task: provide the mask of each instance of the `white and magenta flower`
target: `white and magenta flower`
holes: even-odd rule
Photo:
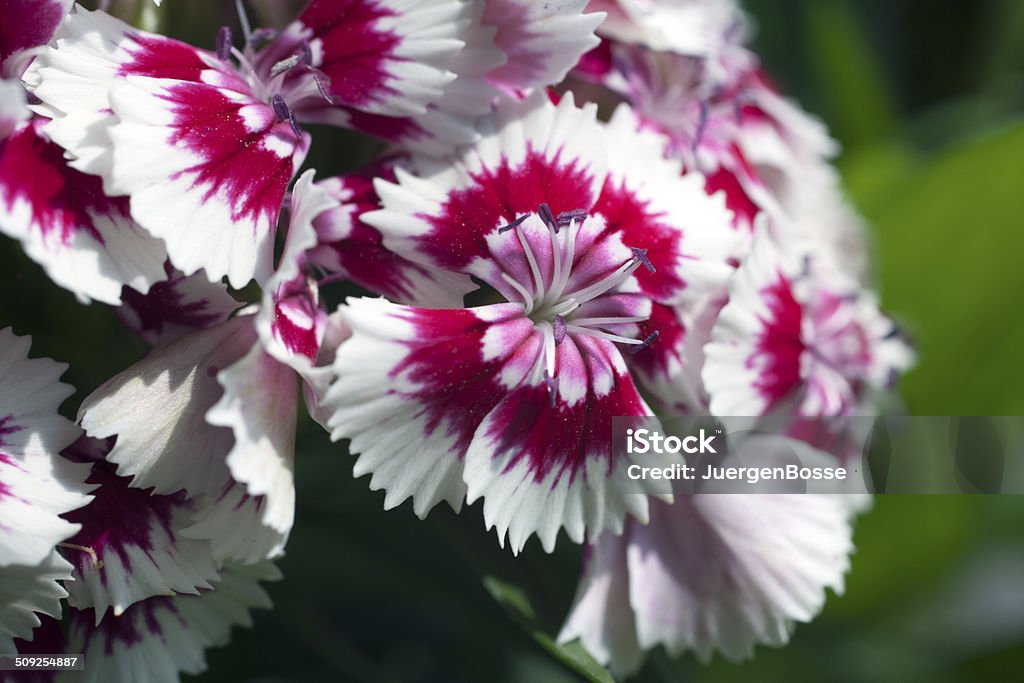
[[[459,35],[465,46],[446,64],[454,78],[443,87],[443,92],[421,113],[403,117],[383,116],[353,111],[341,122],[362,132],[382,138],[419,153],[445,157],[457,146],[473,143],[477,138],[475,119],[490,112],[495,101],[503,92],[525,96],[534,91],[556,85],[585,53],[599,42],[593,31],[603,21],[603,13],[584,13],[586,2],[579,0],[537,3],[526,0],[482,0],[465,3],[461,19],[466,25]],[[338,114],[325,112],[328,121],[335,120]]]
[[[396,168],[397,183],[375,183],[384,208],[361,216],[381,233],[384,245],[406,260],[459,276],[461,287],[452,290],[447,310],[402,306],[382,300],[352,300],[341,312],[353,335],[339,347],[333,367],[338,377],[323,402],[332,411],[327,423],[334,438],[350,438],[358,475],[372,473],[371,488],[386,488],[385,507],[392,507],[411,497],[419,515],[443,499],[458,509],[464,498],[483,499],[485,520],[518,551],[534,532],[550,550],[561,527],[575,541],[620,527],[626,513],[645,518],[647,499],[612,477],[610,417],[651,414],[634,381],[677,371],[685,330],[679,312],[709,291],[716,291],[732,269],[726,262],[731,246],[730,216],[720,201],[705,195],[700,175],[682,176],[680,164],[663,159],[664,140],[638,130],[628,111],[622,109],[608,126],[596,122],[594,107],[577,108],[569,95],[556,106],[543,96],[507,103],[481,125],[482,142],[449,160],[413,159],[416,175]],[[483,284],[495,302],[465,309],[458,305],[472,277]]]
[[[403,116],[422,112],[452,75],[442,64],[460,49],[458,14],[465,8],[453,0],[439,0],[411,10],[399,2],[380,0],[345,4],[316,0],[277,40],[257,50],[258,35],[246,35],[245,49],[234,48],[229,30],[219,33],[214,53],[172,39],[139,31],[101,12],[74,9],[47,50],[38,57],[25,79],[51,120],[46,132],[72,155],[75,168],[102,176],[108,193],[130,196],[131,215],[152,235],[165,241],[172,263],[188,276],[203,268],[212,281],[227,276],[233,286],[241,287],[254,278],[264,282],[272,271],[273,239],[284,194],[309,148],[309,136],[299,128],[296,115],[330,106],[376,115]]]
[[[823,607],[827,587],[840,594],[853,547],[849,511],[839,496],[803,494],[681,494],[671,505],[653,501],[647,526],[630,519],[622,536],[605,535],[587,549],[581,580],[573,606],[558,638],[564,643],[578,638],[597,659],[622,676],[639,669],[645,652],[662,644],[673,657],[691,650],[704,663],[717,652],[732,660],[751,657],[756,644],[780,646],[787,642],[796,622],[809,622]]]
[[[28,639],[40,622],[39,614],[61,617],[60,600],[68,595],[58,581],[71,579],[71,565],[57,553],[56,547],[75,534],[80,526],[60,516],[87,504],[86,469],[62,459],[59,452],[78,437],[80,432],[72,423],[58,414],[58,407],[74,390],[58,381],[66,366],[47,359],[28,357],[30,339],[15,336],[9,328],[0,331],[0,653],[14,652],[12,638]]]
[[[200,290],[190,300],[207,313],[194,317],[178,306],[187,292],[184,279],[171,280],[168,301],[148,297],[155,308],[149,327],[185,322],[186,328],[154,349],[146,358],[100,387],[82,405],[79,418],[88,435],[98,438],[118,437],[106,459],[115,464],[119,477],[131,477],[130,486],[172,499],[183,491],[185,497],[171,505],[192,523],[174,523],[175,536],[210,541],[216,561],[252,562],[281,555],[294,519],[294,437],[298,406],[298,377],[315,375],[317,354],[328,327],[327,315],[321,311],[314,282],[306,274],[305,251],[317,244],[312,218],[337,204],[325,191],[313,185],[311,171],[300,177],[292,196],[289,234],[279,267],[264,287],[264,299],[258,309],[246,308],[227,318],[229,307]],[[189,579],[198,590],[203,574],[194,570]]]
[[[41,264],[53,281],[76,294],[80,301],[96,300],[119,305],[122,287],[127,286],[144,293],[154,283],[164,278],[162,265],[166,255],[163,244],[143,231],[130,217],[127,199],[106,196],[99,179],[69,168],[62,149],[51,141],[43,130],[46,119],[31,117],[22,86],[14,81],[0,81],[0,231],[20,241],[29,257]],[[10,36],[0,41],[4,74],[19,76],[41,46],[51,39],[71,3],[45,2],[30,3],[14,2],[3,8],[4,31],[10,30]]]
[[[115,305],[121,303],[122,289],[127,286],[142,294],[165,277],[164,268],[166,253],[163,243],[142,230],[130,217],[127,198],[111,197],[104,193],[100,179],[70,168],[63,157],[63,150],[46,137],[44,119],[37,117],[15,129],[6,139],[0,139],[0,231],[20,241],[27,254],[41,265],[53,281],[71,291],[82,301],[96,300]]]
[[[251,565],[227,564],[212,588],[195,595],[179,595],[154,597],[135,604],[119,616],[109,614],[98,620],[91,609],[72,611],[64,652],[83,653],[88,664],[86,681],[148,681],[174,683],[180,680],[180,673],[198,675],[207,669],[205,650],[226,645],[230,640],[232,627],[252,627],[251,609],[272,607],[270,598],[260,582],[280,580],[281,574],[273,564],[264,562]]]
[[[182,491],[158,496],[150,490],[130,486],[130,479],[116,475],[114,464],[106,459],[111,444],[83,437],[62,454],[68,461],[85,464],[91,469],[86,483],[92,485],[93,498],[88,505],[64,515],[65,519],[78,525],[80,530],[63,545],[63,555],[74,564],[74,581],[67,584],[70,605],[80,610],[88,609],[95,615],[97,624],[109,611],[115,618],[120,616],[135,603],[157,596],[177,594],[198,594],[200,589],[209,590],[218,576],[208,542],[186,538],[181,532],[190,525],[197,504]]]
[[[796,236],[789,237],[790,248],[784,249],[769,231],[760,234],[751,253],[738,270],[729,287],[729,301],[715,322],[710,343],[705,347],[706,361],[702,374],[710,399],[711,414],[726,416],[761,416],[773,411],[801,417],[850,416],[860,414],[869,398],[890,388],[898,374],[909,367],[913,357],[895,324],[879,311],[873,296],[836,268],[820,253],[811,252]]]
[[[717,87],[727,86],[737,73],[741,73],[755,63],[756,59],[745,45],[748,34],[747,18],[735,0],[591,0],[589,8],[606,12],[607,18],[597,31],[606,41],[623,45],[636,45],[655,52],[682,56],[695,59],[705,80]]]
[[[704,416],[794,416],[797,426],[774,440],[823,447],[802,423],[868,412],[912,356],[867,289],[862,232],[828,161],[837,149],[824,127],[776,93],[746,46],[746,19],[733,0],[320,0],[276,6],[275,29],[252,27],[239,1],[240,38],[225,26],[206,51],[60,0],[0,0],[0,228],[77,298],[115,304],[121,320],[152,347],[148,355],[95,390],[78,410],[85,436],[55,412],[67,394],[56,363],[27,359],[27,341],[0,331],[0,651],[85,652],[91,680],[173,680],[205,669],[204,653],[270,601],[258,582],[272,579],[295,520],[296,425],[301,392],[311,416],[355,454],[354,471],[393,508],[407,500],[421,518],[442,500],[456,509],[481,499],[485,525],[517,554],[534,534],[549,552],[560,534],[590,544],[577,598],[559,638],[581,643],[617,673],[633,672],[651,647],[746,658],[757,643],[779,645],[821,609],[827,587],[839,592],[848,562],[853,504],[833,495],[658,495],[623,474],[634,457],[612,450],[612,419],[672,411]],[[340,125],[391,143],[384,156],[359,171],[314,183],[314,172],[298,173],[313,142],[303,123]],[[329,316],[319,289],[342,279],[386,298],[352,298]],[[565,88],[568,76],[619,105],[606,123]]]

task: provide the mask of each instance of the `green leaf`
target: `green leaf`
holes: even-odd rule
[[[885,74],[874,48],[869,41],[859,16],[848,1],[803,3],[807,28],[807,54],[815,56],[810,65],[820,85],[819,90],[826,98],[826,117],[839,139],[850,149],[860,147],[890,136],[894,131],[898,119]]]
[[[616,683],[610,673],[595,660],[577,640],[567,644],[559,644],[547,633],[536,625],[537,612],[525,590],[492,576],[484,577],[484,586],[496,601],[503,606],[513,619],[522,626],[541,647],[562,663],[592,683]]]
[[[1019,228],[1024,211],[1024,195],[1020,186],[1020,161],[1024,156],[1024,124],[961,146],[937,158],[896,186],[886,201],[866,209],[875,228],[880,255],[883,303],[910,329],[919,349],[919,365],[906,377],[902,390],[912,413],[926,415],[1017,414],[1024,409],[1024,397],[1018,389],[1024,384],[1024,363],[1020,363],[1020,351],[1024,346],[1024,327],[1020,323],[1020,303],[1024,298],[1024,280],[1021,276],[1020,256],[1024,253],[1024,232]]]

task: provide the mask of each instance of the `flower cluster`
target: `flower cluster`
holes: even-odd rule
[[[580,587],[559,639],[577,640],[618,674],[636,670],[651,647],[743,658],[756,643],[779,644],[822,607],[825,588],[842,589],[858,502],[830,495],[653,496],[614,472],[630,464],[612,449],[611,418],[673,412],[707,416],[794,416],[790,439],[809,439],[800,420],[863,414],[911,361],[909,350],[868,289],[867,252],[857,215],[844,203],[830,158],[837,150],[822,126],[777,93],[746,46],[745,18],[731,0],[420,0],[312,0],[278,25],[254,29],[242,8],[237,32],[224,26],[205,50],[61,0],[0,0],[0,229],[79,300],[105,303],[151,347],[146,357],[97,388],[81,403],[76,426],[56,412],[70,393],[55,362],[28,358],[28,340],[0,331],[0,652],[86,652],[92,681],[171,680],[204,669],[204,652],[270,602],[259,582],[273,579],[295,518],[295,436],[300,400],[335,441],[343,440],[387,509],[408,501],[421,518],[443,500],[455,510],[481,499],[485,524],[517,554],[534,535],[549,553],[560,535],[588,546]],[[309,124],[343,127],[386,143],[384,155],[358,171],[319,180],[302,165],[313,144]],[[343,280],[373,294],[328,310],[320,291]]]

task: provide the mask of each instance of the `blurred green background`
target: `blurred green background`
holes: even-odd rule
[[[902,386],[905,403],[914,414],[1024,414],[1024,324],[1020,321],[1024,294],[1024,1],[901,0],[748,0],[758,31],[755,45],[778,85],[828,124],[845,149],[838,162],[852,199],[872,224],[882,301],[915,337],[921,360]],[[381,494],[367,491],[367,479],[353,481],[349,456],[308,423],[301,432],[297,468],[299,504],[296,528],[282,563],[286,579],[270,588],[277,610],[256,615],[255,629],[237,631],[232,646],[211,652],[205,682],[353,681],[411,683],[608,681],[607,674],[581,657],[577,648],[559,649],[550,642],[573,596],[580,550],[562,542],[556,556],[545,555],[534,542],[515,562],[483,529],[479,505],[458,516],[438,507],[425,523],[416,519],[408,505],[384,514]],[[1024,496],[881,496],[856,529],[857,550],[844,596],[831,596],[821,618],[797,628],[788,648],[759,648],[756,659],[739,665],[719,660],[705,667],[688,657],[675,661],[656,651],[636,681],[972,681],[1012,677],[1024,668]],[[0,320],[36,337],[33,352],[72,363],[67,377],[79,390],[68,409],[103,381],[143,355],[143,345],[126,338],[112,313],[98,305],[83,307],[50,283],[10,240],[3,239]],[[199,31],[192,18],[210,10],[207,2],[172,0],[180,15],[171,29],[179,35]],[[361,147],[349,157],[315,157],[320,177],[345,170],[367,149]],[[211,43],[206,27],[192,39]]]

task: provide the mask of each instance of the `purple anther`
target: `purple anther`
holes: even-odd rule
[[[279,121],[285,121],[289,119],[291,114],[291,111],[283,97],[279,94],[272,95],[271,103],[275,114]]]
[[[705,133],[707,125],[709,110],[709,100],[703,100],[700,104],[700,109],[697,128],[691,149],[695,152],[700,144]]]
[[[649,347],[659,336],[659,331],[654,331],[640,344],[631,346],[628,351],[631,354],[635,354]]]
[[[278,117],[278,121],[286,121],[292,125],[292,130],[295,131],[295,137],[302,139],[302,130],[299,126],[299,122],[295,120],[295,114],[285,100],[281,95],[275,95],[269,99],[273,110],[273,116]]]
[[[564,227],[569,225],[575,220],[581,220],[586,218],[587,214],[586,210],[582,209],[578,209],[559,213],[556,219],[556,223],[558,227]]]
[[[216,41],[216,54],[221,61],[228,61],[231,55],[233,36],[230,26],[222,26],[218,31]]]
[[[567,323],[564,317],[560,315],[556,315],[554,319],[553,328],[554,341],[556,345],[560,344],[565,338],[567,331]]]
[[[547,203],[541,203],[538,208],[538,215],[544,223],[546,225],[557,232],[559,227],[554,215],[550,207]]]
[[[271,101],[274,112],[279,121],[288,121],[290,124],[297,138],[302,139],[302,132],[293,113],[288,105],[280,94],[274,94]]]
[[[498,228],[498,233],[503,233],[514,229],[524,222],[528,218],[530,214],[524,214],[514,220],[510,223],[504,226]]]
[[[646,267],[651,273],[655,273],[656,269],[646,256],[648,250],[634,247],[630,247],[635,259]]]
[[[555,408],[557,401],[557,397],[559,385],[559,381],[557,377],[553,378],[545,370],[544,379],[549,395],[549,403],[551,408]]]

